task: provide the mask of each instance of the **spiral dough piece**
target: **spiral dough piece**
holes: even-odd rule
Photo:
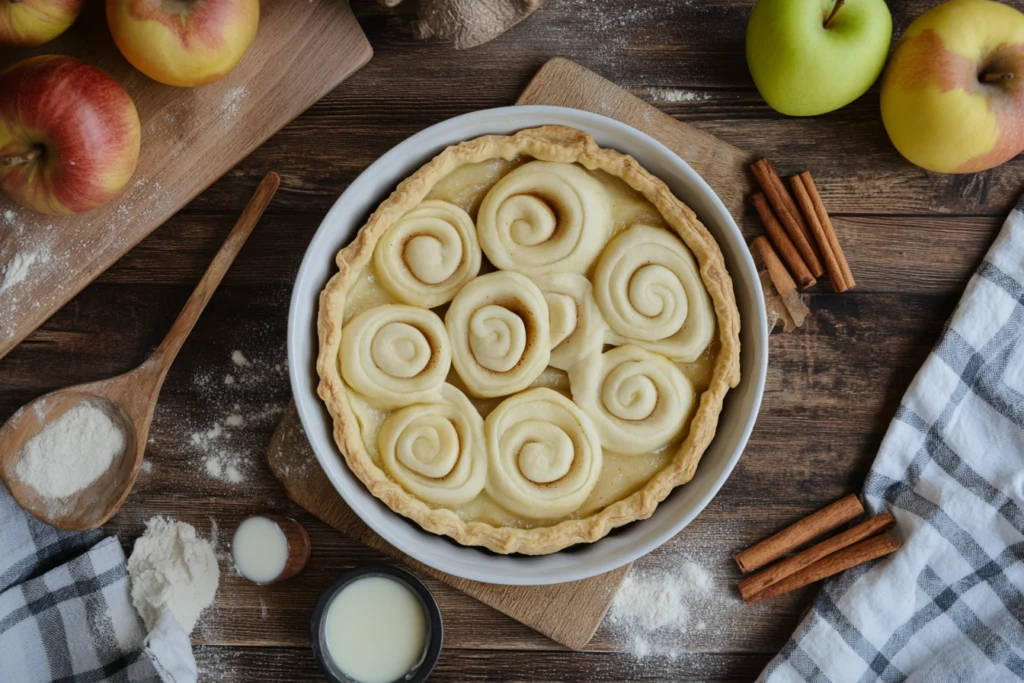
[[[532,519],[552,519],[572,513],[583,505],[599,479],[602,467],[602,453],[600,441],[591,421],[573,402],[551,389],[536,388],[505,399],[487,418],[484,427],[489,461],[487,491],[499,504],[515,514]]]
[[[464,284],[476,276],[481,266],[481,255],[472,218],[459,206],[440,200],[426,200],[403,216],[383,234],[374,251],[374,264],[382,285],[402,302],[426,308],[432,308],[449,302]]]
[[[550,341],[552,348],[549,365],[566,371],[587,356],[602,349],[606,324],[594,298],[592,286],[585,276],[569,273],[552,273],[533,278],[545,297],[549,312]]]
[[[555,271],[585,274],[594,262],[608,238],[611,226],[610,207],[604,187],[582,167],[569,163],[534,161],[517,168],[502,178],[485,196],[477,216],[477,229],[481,247],[491,262],[498,268],[518,271],[531,276]]]
[[[445,323],[453,350],[453,360],[456,370],[470,392],[477,397],[491,397],[512,394],[529,386],[547,366],[550,356],[548,308],[542,293],[528,278],[515,272],[500,271],[478,277],[464,287],[454,299],[445,315]]]
[[[483,419],[464,394],[450,384],[444,384],[438,400],[408,406],[394,412],[383,422],[378,437],[378,448],[384,468],[404,489],[426,502],[441,505],[459,505],[474,499],[483,490],[486,480],[487,460],[483,430]]]
[[[701,280],[696,260],[680,239],[667,230],[644,225],[634,225],[613,239],[601,255],[594,272],[595,298],[608,324],[621,338],[609,340],[615,342],[632,342],[676,360],[691,362],[697,359],[710,343],[714,333],[715,323],[711,300]]]
[[[444,326],[440,318],[430,310],[394,304],[370,308],[356,316],[343,327],[340,351],[341,374],[346,383],[376,408],[392,408],[419,402],[436,397],[449,372],[451,361],[451,351]]]
[[[694,400],[694,389],[679,367],[666,358],[635,345],[627,345],[588,357],[569,371],[570,388],[574,400],[593,421],[603,445],[607,450],[629,455],[648,453],[680,438]]]

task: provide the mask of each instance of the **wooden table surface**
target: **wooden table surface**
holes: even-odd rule
[[[634,571],[652,571],[689,557],[711,570],[722,596],[700,614],[710,628],[680,643],[690,655],[638,661],[625,652],[621,636],[602,626],[587,652],[571,652],[436,581],[429,581],[446,615],[445,650],[433,681],[567,680],[572,681],[671,680],[752,680],[784,642],[815,594],[812,588],[748,609],[727,593],[737,574],[730,554],[847,492],[858,491],[900,398],[931,347],[965,284],[1024,185],[1024,165],[1017,160],[979,175],[934,175],[913,167],[892,150],[879,118],[877,87],[843,110],[813,119],[784,118],[759,98],[744,63],[744,32],[751,0],[548,0],[532,18],[490,44],[466,52],[414,41],[411,9],[384,10],[370,0],[356,0],[353,6],[376,51],[370,64],[291,124],[125,257],[0,363],[0,420],[43,391],[120,373],[140,363],[161,339],[264,172],[275,169],[282,175],[282,189],[172,367],[157,410],[144,470],[131,497],[106,529],[120,535],[127,552],[149,516],[163,513],[190,522],[206,534],[219,529],[221,551],[237,523],[252,512],[277,511],[296,515],[309,529],[314,550],[306,573],[277,587],[256,588],[231,575],[226,555],[217,602],[193,635],[203,679],[225,681],[320,680],[308,643],[308,619],[319,591],[346,569],[385,558],[321,524],[288,502],[261,459],[278,414],[288,400],[285,342],[288,297],[305,246],[338,194],[373,160],[406,137],[434,123],[468,111],[511,104],[538,68],[553,55],[569,57],[665,110],[757,155],[771,156],[782,173],[811,169],[834,219],[859,286],[843,296],[819,287],[808,298],[813,315],[801,331],[771,336],[771,359],[763,408],[747,450],[725,487],[696,521],[658,551],[638,562]],[[240,460],[245,479],[236,485],[212,479],[205,470],[204,433],[231,414],[241,414],[247,424],[214,441]],[[935,3],[931,0],[890,0],[897,32]],[[237,349],[251,362],[244,368],[231,361]],[[749,215],[742,219],[751,236],[758,228]]]

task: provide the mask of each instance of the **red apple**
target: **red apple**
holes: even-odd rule
[[[86,0],[0,0],[0,45],[23,46],[23,47],[40,45],[53,39],[65,31],[77,18]]]
[[[212,83],[229,73],[242,58],[255,37],[259,20],[259,0],[106,0],[107,18],[115,43],[130,63],[153,80],[169,85],[191,87]]]
[[[101,70],[80,60],[64,56],[46,55],[25,60],[0,73],[0,182],[0,188],[24,206],[43,213],[66,214],[87,211],[111,199],[123,189],[135,171],[139,154],[141,133],[138,115],[133,101],[118,82]]]

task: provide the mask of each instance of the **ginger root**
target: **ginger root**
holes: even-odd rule
[[[542,0],[420,0],[415,32],[417,38],[422,39],[433,37],[453,42],[456,49],[467,49],[489,42],[532,14],[539,6]],[[403,0],[377,0],[385,7],[395,7]]]

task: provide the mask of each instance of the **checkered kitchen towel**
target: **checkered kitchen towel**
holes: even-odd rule
[[[828,581],[795,634],[762,675],[761,681],[849,681],[996,682],[1024,680],[1024,357],[1024,199],[1011,214],[970,283],[938,343],[909,388],[881,446],[865,486],[865,499],[873,512],[892,511],[905,544],[892,556],[850,570]]]
[[[159,683],[176,680],[158,662],[174,661],[165,656],[168,638],[148,638],[142,623],[132,605],[124,553],[116,536],[103,539],[101,531],[63,532],[40,522],[20,509],[4,486],[0,485],[0,680],[4,683],[38,683],[57,681],[70,683],[131,682]],[[189,660],[192,654],[185,634],[174,622],[182,641],[170,639],[178,655],[183,647]]]

